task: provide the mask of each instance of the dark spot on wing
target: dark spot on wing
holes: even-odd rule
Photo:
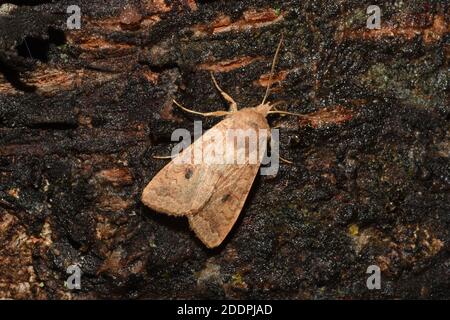
[[[223,196],[221,201],[224,202],[225,202],[230,198],[230,194],[227,194]]]
[[[251,121],[250,120],[249,125],[252,129],[256,129],[255,130],[259,128],[259,127],[258,123],[254,122],[255,121]]]
[[[190,179],[192,177],[193,173],[192,169],[191,168],[187,168],[185,173],[185,177],[186,179]]]

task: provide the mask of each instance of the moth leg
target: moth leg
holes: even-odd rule
[[[235,112],[238,110],[237,105],[237,104],[232,97],[222,90],[218,84],[214,76],[213,72],[210,72],[212,79],[213,82],[218,91],[219,91],[225,100],[229,102],[230,106],[229,111],[231,112]]]
[[[289,164],[293,164],[295,163],[289,160],[285,159],[279,155],[278,154],[279,159],[283,162]],[[277,126],[273,127],[275,128],[279,128],[281,126],[279,125]],[[270,135],[269,138],[270,140]]]
[[[176,106],[177,106],[184,111],[194,114],[200,115],[206,117],[218,117],[228,115],[232,113],[228,111],[223,111],[207,112],[205,113],[192,110],[184,107],[176,101],[174,100],[172,100]]]
[[[277,106],[284,104],[286,104],[286,101],[285,100],[281,100],[274,103],[269,104],[271,105],[271,110],[278,111]]]
[[[171,159],[174,157],[170,155],[171,156],[151,156],[155,159]]]
[[[288,164],[292,164],[295,163],[291,161],[283,158],[280,156],[279,155],[280,160]]]

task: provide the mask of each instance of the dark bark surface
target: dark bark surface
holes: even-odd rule
[[[370,31],[366,27],[368,1],[173,1],[165,0],[108,1],[67,1],[27,1],[27,5],[0,6],[0,298],[78,299],[85,298],[289,298],[298,299],[347,298],[450,298],[450,193],[449,18],[449,1],[377,1],[382,9],[382,29]],[[209,71],[214,71],[221,86],[242,106],[256,106],[262,98],[273,54],[283,32],[284,40],[270,100],[287,102],[278,108],[309,115],[306,121],[291,117],[270,116],[270,124],[280,127],[281,155],[294,161],[293,165],[281,164],[277,176],[258,176],[239,219],[225,242],[215,250],[206,249],[190,230],[185,218],[173,218],[150,211],[140,201],[141,190],[167,161],[152,159],[153,155],[168,155],[173,145],[169,138],[175,128],[192,129],[195,116],[173,109],[172,97],[198,111],[222,110],[227,107],[210,80]],[[64,285],[67,266],[78,264],[83,272],[81,290],[68,290]],[[82,11],[81,30],[66,29],[67,5],[78,4]],[[366,289],[366,269],[377,264],[382,270],[381,290]],[[208,118],[203,124],[206,130],[220,120]]]

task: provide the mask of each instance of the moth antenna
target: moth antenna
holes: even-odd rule
[[[281,48],[284,36],[282,34],[273,59],[270,73],[269,80],[267,85],[265,94],[263,99],[261,103],[261,105],[263,105],[268,97],[270,93],[271,83],[272,85],[272,80],[276,64],[278,58],[279,52]]]
[[[203,116],[206,117],[219,117],[228,115],[232,113],[232,112],[227,111],[223,111],[205,112],[207,113],[199,112],[195,111],[187,108],[183,106],[179,103],[176,100],[172,99],[173,103],[178,107],[184,111],[190,113]]]
[[[306,115],[285,111],[275,110],[277,111],[269,111],[268,114],[274,114],[289,115],[296,116],[307,119],[309,117]]]
[[[288,164],[293,164],[295,163],[291,161],[283,158],[280,156],[279,155],[280,160]]]

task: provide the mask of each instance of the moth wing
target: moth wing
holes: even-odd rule
[[[211,248],[216,247],[221,244],[231,230],[239,215],[243,207],[257,173],[259,169],[261,160],[260,156],[266,152],[266,144],[264,143],[256,147],[247,145],[238,147],[237,151],[249,155],[244,164],[227,164],[222,166],[219,170],[223,172],[222,176],[216,185],[213,193],[204,207],[195,214],[188,217],[191,228],[197,236],[207,247]],[[270,129],[264,116],[252,110],[247,109],[243,109],[235,114],[236,118],[235,128],[246,129]],[[267,138],[258,134],[257,139],[266,142]],[[248,161],[255,155],[258,160],[255,162]]]
[[[197,236],[207,247],[211,248],[216,247],[221,244],[228,234],[239,216],[260,166],[259,164],[248,164],[246,165],[228,165],[225,169],[227,173],[216,186],[216,190],[205,206],[198,213],[188,217],[190,226]]]
[[[206,203],[212,195],[216,185],[224,173],[223,169],[223,165],[207,164],[195,164],[194,160],[187,163],[181,163],[180,158],[188,159],[191,156],[195,156],[194,149],[201,146],[203,150],[203,158],[209,157],[215,148],[208,148],[215,143],[214,137],[219,133],[231,126],[235,120],[234,116],[224,119],[205,133],[205,134],[184,150],[161,170],[157,174],[147,185],[142,194],[141,200],[147,206],[156,211],[178,216],[183,215],[189,215],[198,212]]]

